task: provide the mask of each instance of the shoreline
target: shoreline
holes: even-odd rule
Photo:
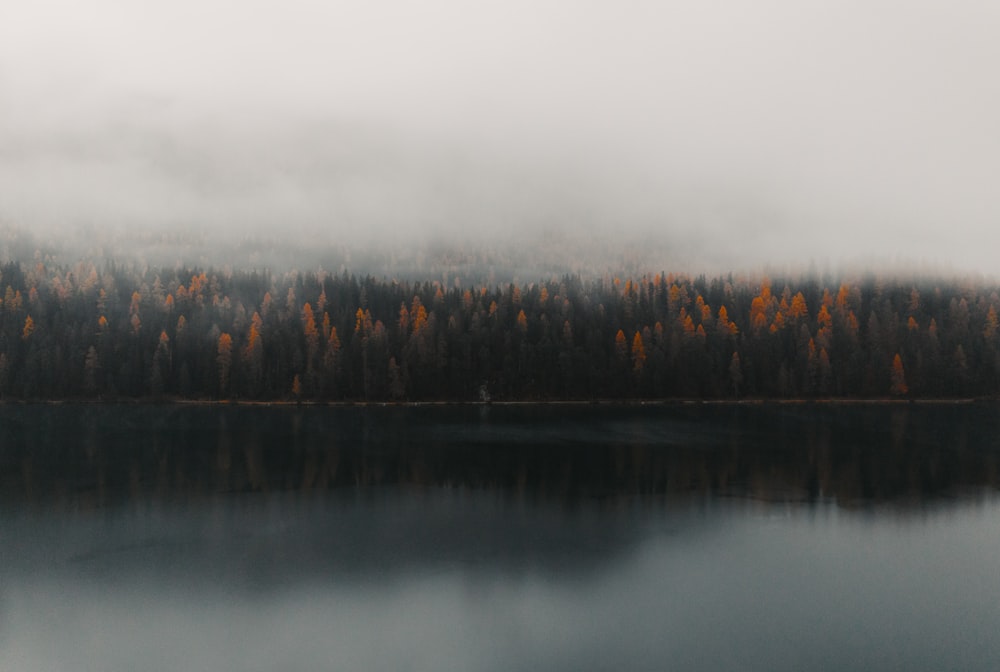
[[[899,406],[922,405],[966,405],[997,402],[998,398],[984,397],[957,398],[896,399],[890,398],[751,399],[706,399],[690,398],[668,399],[649,399],[547,400],[463,401],[361,401],[281,400],[197,399],[164,398],[160,399],[75,399],[0,400],[0,406],[39,405],[165,406],[235,406],[258,407],[294,407],[298,406],[343,408],[350,407],[397,407],[402,408],[460,406],[480,407],[551,406],[655,407],[708,406],[816,406],[887,405]]]

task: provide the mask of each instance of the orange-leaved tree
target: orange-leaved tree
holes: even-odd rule
[[[224,396],[227,391],[232,360],[232,337],[227,333],[223,332],[218,338],[217,353],[217,358],[220,386],[220,394]]]
[[[307,369],[311,370],[318,353],[319,345],[319,333],[315,321],[314,313],[310,303],[306,302],[303,307],[301,317],[307,348]]]
[[[522,333],[526,333],[528,324],[526,316],[522,308],[518,314],[516,320],[518,328]]]
[[[893,396],[902,396],[908,394],[908,387],[905,380],[905,375],[902,360],[898,352],[894,358],[892,365],[891,378],[891,386],[890,391]]]
[[[615,351],[617,356],[623,360],[627,354],[627,343],[625,335],[622,329],[619,329],[615,337]]]
[[[632,343],[631,353],[633,362],[633,368],[636,374],[640,374],[646,361],[646,355],[645,348],[642,336],[640,332],[636,330]]]

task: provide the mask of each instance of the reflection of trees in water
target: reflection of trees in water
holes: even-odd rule
[[[869,501],[920,502],[978,487],[998,488],[998,423],[988,406],[795,407],[721,408],[691,410],[612,408],[575,410],[566,408],[496,411],[500,418],[465,409],[384,409],[26,406],[1,409],[0,476],[6,501],[56,507],[95,508],[117,501],[185,500],[232,492],[301,492],[398,485],[431,488],[465,488],[562,501],[612,501],[631,498],[734,496],[776,501],[832,500],[848,505]]]

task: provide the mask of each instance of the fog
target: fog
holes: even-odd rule
[[[0,222],[45,237],[89,233],[174,232],[203,236],[212,245],[248,236],[272,236],[310,246],[422,241],[531,245],[540,234],[644,246],[651,261],[715,270],[764,264],[810,263],[929,264],[982,272],[992,271],[992,248],[999,243],[1000,88],[991,72],[999,57],[1000,6],[986,2],[939,3],[892,0],[821,2],[576,2],[512,0],[491,4],[438,0],[421,3],[191,0],[170,3],[47,0],[4,7],[0,20]]]

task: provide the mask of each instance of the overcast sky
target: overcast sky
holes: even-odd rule
[[[45,231],[78,226],[271,230],[336,240],[371,235],[527,236],[540,229],[627,232],[697,251],[707,264],[785,263],[790,260],[908,259],[992,272],[1000,237],[1000,2],[901,0],[710,0],[670,1],[513,0],[485,3],[463,0],[384,1],[290,0],[33,0],[0,7],[0,221]]]

